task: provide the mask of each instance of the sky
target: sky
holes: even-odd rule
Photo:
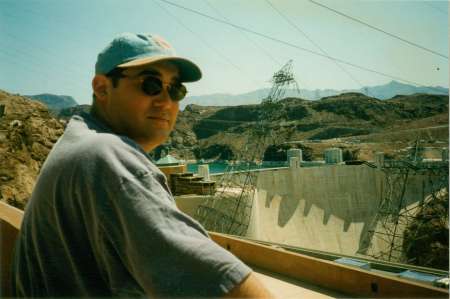
[[[239,94],[262,88],[271,88],[271,76],[292,58],[293,74],[300,88],[311,89],[350,89],[385,84],[393,80],[415,85],[448,87],[449,79],[448,55],[449,47],[448,1],[440,1],[267,0],[23,0],[0,0],[0,89],[24,95],[47,93],[72,96],[79,104],[91,104],[91,85],[97,54],[119,33],[126,32],[158,34],[170,42],[179,54],[193,61],[202,68],[203,78],[198,82],[188,84],[189,95],[200,95],[220,93]],[[359,23],[355,19],[384,31],[384,33]]]

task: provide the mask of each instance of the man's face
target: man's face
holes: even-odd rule
[[[174,127],[179,109],[179,103],[171,99],[167,91],[168,84],[175,84],[178,80],[178,69],[172,64],[168,62],[161,62],[147,66],[143,66],[124,69],[122,73],[125,77],[120,79],[117,86],[113,88],[111,80],[109,80],[104,108],[105,119],[115,132],[125,135],[136,141],[148,152],[165,141]],[[141,85],[146,76],[152,76],[160,79],[163,83],[163,89],[160,93],[151,96],[147,94],[142,90]]]

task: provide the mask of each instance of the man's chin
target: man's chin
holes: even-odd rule
[[[146,135],[144,138],[141,139],[145,140],[148,143],[156,144],[156,146],[157,146],[163,143],[168,139],[170,135],[170,131],[168,130],[159,130],[156,132],[154,132],[151,134]]]

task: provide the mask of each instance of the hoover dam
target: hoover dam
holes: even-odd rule
[[[406,226],[421,205],[432,199],[443,185],[448,185],[448,167],[446,178],[439,177],[443,173],[433,173],[401,168],[387,170],[379,166],[367,164],[355,165],[325,165],[317,167],[302,167],[298,160],[292,159],[289,167],[253,171],[256,178],[256,188],[248,201],[251,205],[251,209],[243,210],[245,205],[227,204],[215,204],[211,209],[221,209],[222,214],[226,214],[231,218],[232,211],[238,209],[237,214],[241,214],[241,219],[247,219],[242,214],[249,213],[247,228],[243,236],[251,239],[352,256],[381,256],[392,253],[392,261],[399,261],[401,254],[402,235]],[[177,203],[181,209],[195,218],[198,206],[208,204],[209,196],[178,196]],[[212,175],[210,179],[219,181],[219,176]],[[436,187],[439,180],[444,182],[442,186]],[[209,230],[223,232],[219,228]],[[244,179],[242,174],[238,180]]]

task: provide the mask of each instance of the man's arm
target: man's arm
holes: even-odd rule
[[[256,276],[254,273],[250,273],[250,275],[246,278],[243,281],[227,294],[223,298],[275,298]]]

